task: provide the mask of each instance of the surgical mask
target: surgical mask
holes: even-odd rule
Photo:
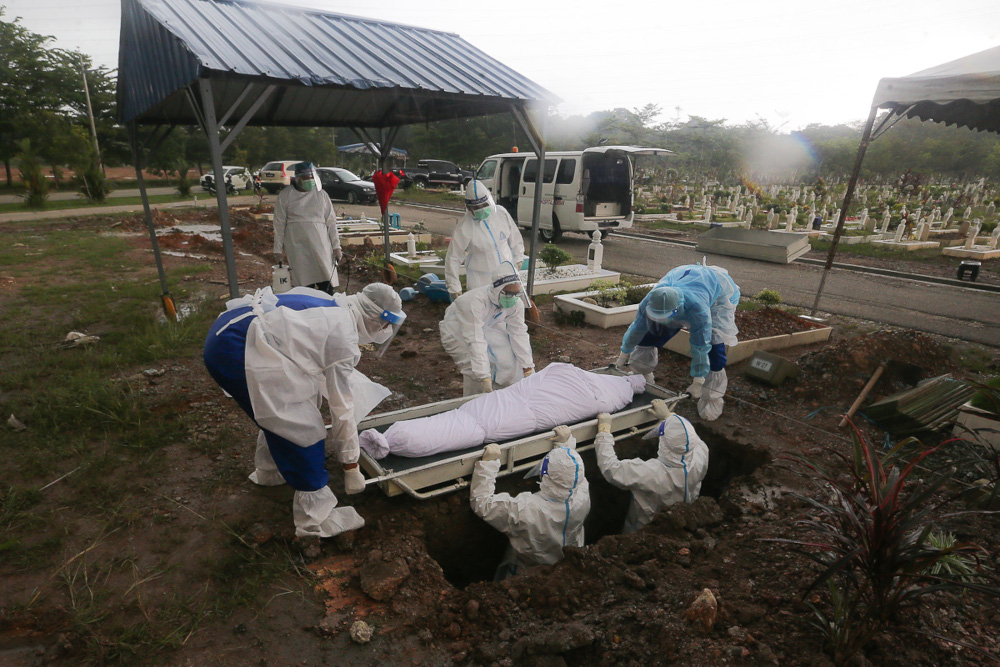
[[[499,295],[499,303],[502,308],[509,308],[514,307],[517,303],[519,298],[518,295],[509,295],[503,293]]]
[[[314,179],[308,179],[300,181],[300,186],[303,191],[310,191],[315,190],[316,184]]]
[[[489,216],[491,211],[490,211],[489,207],[478,209],[472,212],[474,219],[478,221],[482,221],[486,220]]]

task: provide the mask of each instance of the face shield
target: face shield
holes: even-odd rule
[[[377,348],[376,355],[379,359],[383,357],[391,343],[398,333],[406,317],[405,313],[401,310],[397,312],[392,312],[387,310],[383,310],[380,316],[380,320],[385,323],[381,331],[386,332],[385,340],[380,343],[376,340]]]
[[[465,202],[467,210],[471,213],[474,219],[478,221],[482,221],[489,217],[492,212],[491,198],[488,190],[484,184],[477,180],[472,180],[466,185],[465,196]]]
[[[495,303],[504,309],[514,307],[520,299],[527,309],[529,302],[518,272],[510,260],[501,263],[493,272],[491,284]]]
[[[294,181],[295,187],[299,190],[308,192],[319,188],[320,181],[313,163],[303,162],[294,166]]]

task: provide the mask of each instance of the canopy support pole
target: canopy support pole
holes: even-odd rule
[[[222,235],[230,296],[232,299],[239,298],[238,283],[231,230],[229,218],[227,191],[223,169],[222,154],[219,138],[219,130],[216,118],[211,80],[207,78],[200,78],[199,83],[204,111],[205,130],[208,138],[212,164],[216,183],[216,194],[220,224]]]
[[[144,211],[144,215],[157,268],[159,281],[161,289],[161,302],[168,320],[176,321],[176,309],[169,291],[167,281],[153,221],[147,192],[142,173],[144,162],[138,139],[138,131],[135,121],[127,123],[127,132],[141,198]],[[169,129],[163,137],[169,134]]]
[[[276,90],[277,86],[271,85],[265,88],[239,121],[228,134],[222,142],[220,146],[220,152],[224,152],[265,102],[272,93]],[[221,126],[225,121],[220,122],[219,130],[221,130]],[[248,85],[247,90],[251,87]]]
[[[852,201],[864,157],[871,140],[872,130],[879,107],[872,107],[864,128],[856,157],[855,164],[847,188],[837,224],[820,281],[812,307],[810,315],[815,317],[828,273],[831,269],[838,244],[841,237],[847,214],[848,208]]]
[[[399,127],[388,128],[386,133],[382,134],[382,143],[379,147],[378,169],[384,174],[386,171],[387,164],[392,145],[395,140]],[[384,245],[386,268],[391,264],[391,254],[388,201],[386,207],[382,215],[382,222],[384,233]]]
[[[538,167],[536,174],[535,187],[532,210],[532,221],[527,282],[527,292],[529,299],[533,297],[534,278],[536,262],[536,252],[540,215],[546,150],[545,143],[540,134],[522,107],[512,104],[511,111],[517,121],[526,134],[538,159]]]

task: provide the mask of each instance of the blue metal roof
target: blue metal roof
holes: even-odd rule
[[[122,21],[119,62],[118,115],[123,122],[196,124],[196,120],[183,89],[203,76],[212,79],[217,110],[227,109],[238,101],[237,114],[250,107],[255,95],[239,100],[248,83],[275,84],[280,88],[254,115],[249,124],[307,126],[336,125],[378,127],[505,112],[514,104],[556,100],[549,92],[452,33],[301,8],[244,0],[122,0]]]

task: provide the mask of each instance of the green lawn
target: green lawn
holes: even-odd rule
[[[49,201],[44,208],[33,208],[20,203],[0,204],[0,213],[27,212],[41,212],[45,211],[86,208],[102,208],[112,206],[139,205],[142,201],[140,197],[122,197],[120,198],[109,198],[100,204],[82,200]],[[206,193],[193,193],[187,196],[173,195],[164,195],[150,196],[149,200],[151,204],[176,202],[193,200],[195,195],[215,199]]]

